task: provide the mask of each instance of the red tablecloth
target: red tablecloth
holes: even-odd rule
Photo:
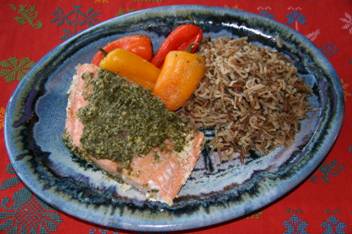
[[[27,70],[47,52],[72,35],[88,27],[105,20],[133,10],[162,5],[186,4],[195,3],[199,4],[223,6],[240,9],[269,17],[288,25],[305,35],[324,53],[334,66],[343,84],[345,97],[345,117],[341,132],[333,148],[325,160],[309,179],[288,195],[271,205],[249,216],[219,225],[197,230],[189,231],[189,233],[300,233],[318,233],[331,234],[352,233],[352,88],[352,0],[285,1],[203,0],[194,1],[180,0],[176,1],[166,0],[56,0],[45,1],[25,0],[2,0],[0,10],[0,130],[3,131],[4,115],[8,99]],[[1,131],[0,137],[0,233],[127,233],[121,230],[107,230],[71,217],[49,207],[42,202],[25,187],[16,176],[10,165],[4,143],[4,137]]]

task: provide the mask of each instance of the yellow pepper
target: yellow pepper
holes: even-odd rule
[[[205,65],[204,58],[196,54],[194,54],[184,51],[172,51],[167,54],[159,76],[157,81],[153,90],[153,94],[161,99],[169,110],[176,110],[182,106],[191,96],[192,94],[198,86],[205,72]]]
[[[160,73],[160,69],[159,69],[151,63],[136,55],[128,51],[119,48],[114,50],[113,50],[106,55],[99,64],[100,67],[104,69],[120,75],[123,77],[144,87],[144,88],[152,90]]]

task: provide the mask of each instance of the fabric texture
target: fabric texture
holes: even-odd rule
[[[119,233],[128,233],[122,230],[110,230],[76,219],[50,207],[40,200],[26,188],[16,175],[9,162],[3,136],[4,116],[8,100],[23,76],[41,57],[66,39],[80,31],[110,18],[135,10],[163,5],[190,4],[214,5],[239,9],[268,17],[287,25],[309,38],[326,56],[334,66],[343,84],[345,100],[345,113],[343,126],[335,144],[324,161],[312,175],[293,191],[276,202],[251,215],[213,226],[181,233],[276,233],[295,234],[316,233],[333,234],[352,233],[352,87],[352,0],[293,1],[225,0],[212,1],[208,0],[189,1],[185,0],[73,0],[53,0],[49,1],[39,0],[2,0],[0,10],[0,156],[0,233]]]

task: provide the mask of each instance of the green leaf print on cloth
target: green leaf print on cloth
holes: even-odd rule
[[[19,59],[15,57],[11,57],[6,60],[4,60],[0,61],[0,77],[4,77],[5,81],[10,82],[16,80],[21,80],[25,73],[32,67],[34,63],[32,60],[27,57],[20,59]]]
[[[42,28],[42,22],[38,20],[37,21],[38,14],[37,9],[36,11],[35,5],[26,6],[21,4],[18,6],[17,6],[14,4],[10,4],[10,8],[14,11],[17,12],[17,16],[14,17],[14,19],[21,25],[25,25],[23,24],[27,23],[33,27],[34,29],[38,29]]]

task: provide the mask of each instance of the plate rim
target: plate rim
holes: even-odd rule
[[[18,176],[30,191],[42,200],[61,211],[72,216],[89,222],[114,228],[119,228],[127,230],[142,231],[168,231],[183,230],[204,227],[216,224],[221,223],[241,217],[271,204],[292,191],[307,179],[309,175],[315,171],[320,163],[325,159],[334,144],[336,140],[342,125],[344,116],[344,100],[342,88],[339,77],[332,65],[328,60],[312,42],[298,32],[279,22],[246,11],[221,7],[197,5],[184,5],[171,5],[158,7],[148,8],[132,12],[106,20],[79,33],[58,45],[39,60],[26,74],[17,86],[9,100],[6,109],[4,125],[5,145],[12,165]],[[15,109],[15,99],[24,89],[29,81],[31,81],[32,75],[37,73],[51,58],[57,56],[61,53],[65,46],[71,43],[94,30],[114,22],[121,22],[132,17],[147,13],[151,13],[164,14],[168,15],[172,12],[181,10],[192,11],[204,11],[213,12],[216,14],[228,14],[232,16],[248,17],[263,21],[267,21],[268,24],[272,24],[292,34],[297,39],[310,49],[316,60],[319,64],[322,64],[330,78],[333,86],[336,91],[336,102],[337,102],[335,118],[332,120],[335,124],[327,134],[323,141],[324,142],[309,162],[309,165],[305,165],[299,170],[302,174],[298,177],[290,177],[291,183],[287,183],[282,191],[271,196],[269,200],[262,201],[250,211],[232,212],[232,216],[228,217],[209,220],[198,225],[191,222],[184,225],[180,224],[152,225],[147,223],[141,224],[133,224],[121,222],[114,224],[102,224],[93,219],[76,215],[72,210],[59,208],[54,202],[43,194],[31,187],[31,182],[21,174],[14,158],[14,151],[11,136],[12,121],[11,116]]]

